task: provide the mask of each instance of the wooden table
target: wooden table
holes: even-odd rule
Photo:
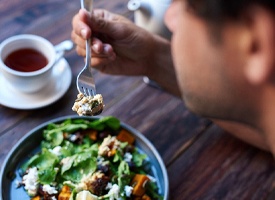
[[[248,145],[229,135],[213,124],[208,120],[196,116],[188,111],[180,99],[176,98],[165,92],[149,86],[143,82],[142,77],[109,76],[97,72],[95,76],[98,93],[102,93],[106,106],[102,116],[112,115],[142,132],[156,147],[164,161],[168,171],[170,186],[170,199],[180,200],[201,199],[275,199],[273,192],[274,169],[274,161],[271,155]],[[46,38],[55,44],[70,38],[71,26],[71,20],[74,14],[78,11],[80,6],[79,1],[57,0],[35,0],[31,1],[15,0],[1,0],[0,15],[0,41],[17,34],[28,33],[40,35]],[[75,114],[71,109],[77,94],[75,83],[76,77],[84,63],[83,58],[79,57],[74,50],[64,55],[71,67],[73,75],[72,83],[68,91],[60,100],[49,106],[33,110],[18,110],[0,105],[0,163],[2,163],[9,151],[18,140],[31,129],[44,122],[62,116]],[[127,13],[127,0],[95,0],[95,7],[105,8],[118,13]],[[128,15],[132,20],[134,15],[128,11]]]

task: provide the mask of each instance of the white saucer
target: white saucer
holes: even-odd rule
[[[18,109],[27,110],[40,108],[49,105],[58,100],[64,95],[69,88],[71,83],[72,77],[72,73],[69,65],[67,61],[63,58],[53,67],[53,75],[52,79],[46,87],[42,90],[38,92],[34,93],[24,93],[15,90],[7,86],[5,78],[0,74],[0,104],[7,107]]]

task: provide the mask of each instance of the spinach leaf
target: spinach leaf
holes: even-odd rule
[[[89,157],[91,158],[84,160],[86,161],[78,162],[77,163],[77,164],[72,166],[71,168],[63,173],[63,178],[70,181],[75,182],[79,182],[85,174],[86,175],[92,173],[96,170],[97,166],[96,159],[95,157]]]
[[[146,154],[142,154],[140,153],[136,150],[132,153],[133,159],[132,157],[133,161],[137,167],[141,167],[144,161],[147,157],[147,156]]]
[[[75,160],[76,156],[77,155],[72,155],[74,156],[67,157],[62,160],[62,164],[63,162],[61,169],[61,175],[65,174],[63,173],[69,170],[72,166]]]
[[[54,168],[46,168],[48,169],[39,170],[38,176],[39,178],[39,182],[43,184],[50,184],[54,182],[57,174],[58,172],[59,171]]]
[[[101,118],[98,120],[93,121],[89,123],[89,128],[94,128],[92,129],[98,130],[100,131],[106,129],[104,128],[109,128],[113,130],[118,130],[120,127],[120,122],[117,118],[110,116],[106,116],[108,117]]]
[[[57,156],[46,149],[43,148],[41,154],[38,154],[34,156],[26,163],[26,167],[31,167],[36,166],[40,171],[40,169],[44,169],[51,168],[57,164],[59,159],[58,158]]]

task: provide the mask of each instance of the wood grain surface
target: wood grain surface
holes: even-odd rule
[[[203,199],[210,200],[218,199],[238,200],[245,199],[250,200],[275,199],[273,189],[275,174],[273,157],[269,154],[246,144],[225,132],[208,120],[195,115],[188,111],[181,100],[159,89],[151,87],[144,83],[142,77],[109,76],[95,71],[95,79],[98,93],[102,94],[106,105],[102,116],[112,115],[140,131],[153,143],[163,159],[168,171],[170,187],[170,199],[179,200]],[[78,11],[80,7],[79,1],[57,0],[1,0],[0,13],[0,42],[13,35],[28,33],[43,36],[54,44],[70,38],[71,30],[71,19]],[[79,57],[74,50],[64,55],[71,68],[74,77],[67,93],[59,100],[51,105],[36,110],[18,110],[0,105],[0,167],[9,151],[17,141],[29,131],[43,122],[62,116],[75,114],[71,109],[77,94],[75,82],[78,73],[84,64],[84,59]],[[127,10],[127,0],[94,0],[94,7],[107,9],[126,16],[133,20],[133,14]]]

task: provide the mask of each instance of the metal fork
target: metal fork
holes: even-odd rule
[[[86,39],[86,52],[85,65],[78,75],[77,78],[76,83],[78,91],[86,96],[95,96],[96,94],[95,82],[93,76],[92,77],[91,59],[90,40],[89,38],[87,41]],[[85,2],[84,0],[80,0],[81,6],[81,8],[85,8]],[[92,0],[90,0],[90,3],[92,3]],[[88,8],[91,9],[91,8],[92,7]]]

